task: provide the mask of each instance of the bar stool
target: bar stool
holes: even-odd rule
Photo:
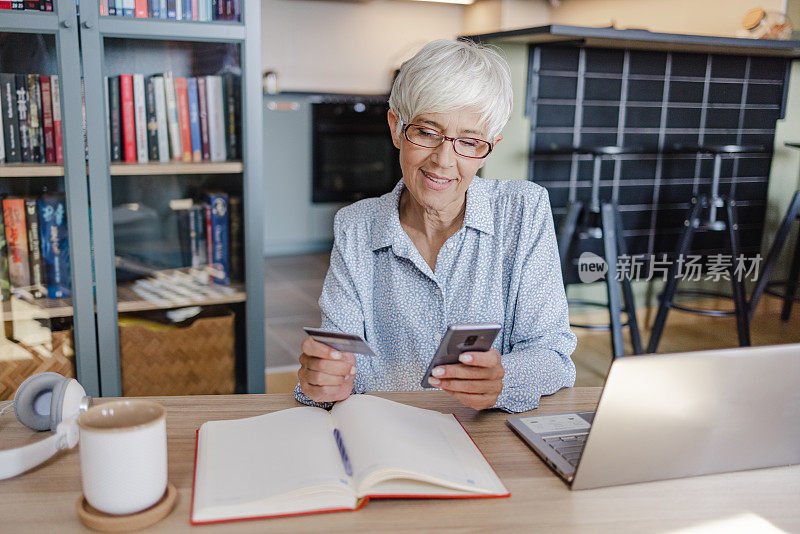
[[[696,233],[702,231],[711,231],[724,232],[727,239],[727,246],[724,250],[735,260],[741,255],[735,199],[719,195],[719,183],[721,171],[721,163],[723,155],[766,152],[765,147],[760,145],[715,145],[692,147],[698,154],[710,154],[714,156],[714,167],[710,195],[702,194],[691,199],[693,205],[686,219],[676,252],[676,260],[683,257],[690,249]],[[679,263],[674,260],[668,270],[667,281],[648,343],[647,353],[652,353],[657,350],[669,310],[673,308],[683,311],[710,316],[735,316],[737,321],[737,333],[740,346],[750,346],[748,306],[745,295],[744,280],[739,280],[731,271],[732,295],[709,291],[691,290],[678,290],[677,270]],[[718,297],[734,299],[734,310],[719,310],[699,308],[676,304],[674,300],[675,296],[683,294]],[[675,147],[676,151],[685,152],[688,147]],[[700,218],[707,210],[707,219]]]
[[[636,309],[630,279],[623,276],[621,281],[617,279],[617,262],[620,255],[627,256],[627,248],[624,237],[619,210],[615,202],[600,200],[600,172],[603,157],[634,153],[642,153],[641,149],[616,146],[602,146],[600,147],[555,147],[546,151],[536,152],[535,155],[591,154],[593,159],[593,172],[590,204],[586,205],[583,201],[570,202],[567,208],[567,213],[558,232],[558,244],[563,278],[566,285],[567,275],[567,266],[571,265],[578,242],[587,239],[596,239],[603,242],[603,257],[608,267],[605,279],[608,299],[607,303],[571,299],[569,303],[609,308],[610,325],[597,325],[570,323],[571,327],[610,330],[614,359],[624,355],[622,328],[628,326],[634,354],[641,354],[643,349],[635,311]],[[622,311],[626,314],[627,320],[622,321]],[[625,306],[621,306],[620,289]]]
[[[800,189],[794,195],[787,211],[777,232],[773,243],[768,253],[765,263],[750,299],[749,308],[749,318],[751,319],[763,294],[766,293],[783,299],[781,321],[788,321],[791,314],[793,303],[800,300],[795,296],[800,282],[800,231],[798,231],[798,239],[793,253],[793,257],[788,278],[784,280],[774,281],[769,280],[771,273],[784,246],[792,224],[796,221],[800,221]],[[784,286],[784,294],[782,294],[770,288],[776,286]],[[800,148],[800,143],[785,143],[785,147]]]

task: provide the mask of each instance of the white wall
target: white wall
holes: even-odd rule
[[[337,92],[346,93],[388,93],[394,70],[426,43],[437,38],[453,38],[461,33],[463,7],[458,5],[386,0],[374,0],[366,2],[342,2],[295,0],[262,0],[262,62],[264,69],[277,71],[280,90]]]

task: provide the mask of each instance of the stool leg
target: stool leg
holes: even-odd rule
[[[625,276],[621,282],[625,304],[625,309],[628,319],[629,332],[634,354],[643,354],[643,349],[636,314],[636,308],[630,278]],[[627,247],[625,242],[623,228],[619,211],[616,205],[612,204],[615,217],[615,222],[617,241],[617,251],[620,256],[628,256]]]
[[[670,265],[667,276],[667,282],[661,300],[648,343],[647,352],[652,353],[656,352],[669,310],[671,307],[678,282],[676,270],[678,266],[677,260],[685,255],[690,248],[696,229],[699,224],[699,216],[707,201],[705,195],[693,200],[695,203],[684,223],[685,227],[680,238],[674,262]]]
[[[792,224],[796,219],[800,213],[800,191],[797,191],[794,195],[787,212],[776,234],[772,245],[769,251],[762,270],[752,294],[750,300],[748,312],[749,319],[752,319],[754,313],[768,283],[772,272],[787,238]]]
[[[744,286],[744,280],[734,275],[734,271],[732,268],[731,277],[737,324],[737,330],[740,346],[751,346],[750,338],[747,303]],[[736,215],[735,201],[731,199],[725,199],[724,204],[726,209],[729,244],[732,256],[732,261],[736,261],[741,252],[738,230],[738,221]]]
[[[604,258],[608,266],[608,270],[606,274],[606,282],[608,297],[608,305],[610,317],[612,347],[614,358],[624,357],[624,347],[622,335],[621,312],[621,307],[619,291],[619,282],[616,277],[617,273],[616,267],[618,259],[614,204],[603,203],[601,207],[602,236],[604,251]]]
[[[799,283],[798,278],[800,275],[800,231],[798,231],[798,239],[795,247],[793,260],[786,286],[782,311],[781,317],[782,321],[788,321],[790,316],[795,296]]]
[[[561,262],[562,278],[565,284],[568,278],[567,275],[569,266],[571,266],[571,253],[574,248],[575,242],[575,237],[578,220],[583,210],[583,204],[580,200],[569,204],[566,216],[559,229],[558,238],[559,257]]]

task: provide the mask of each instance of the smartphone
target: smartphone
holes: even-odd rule
[[[355,335],[329,331],[308,327],[303,327],[304,331],[315,340],[339,351],[344,352],[363,354],[375,357],[375,353],[362,337]]]
[[[458,363],[458,358],[462,353],[472,351],[486,351],[490,349],[494,340],[501,329],[500,324],[490,323],[482,323],[480,324],[458,324],[449,326],[440,344],[421,381],[422,386],[428,388],[435,387],[429,384],[432,370],[438,366]]]

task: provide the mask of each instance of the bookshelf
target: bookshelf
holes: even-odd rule
[[[100,16],[98,0],[54,0],[54,12],[3,11],[0,24],[0,72],[56,74],[60,75],[64,164],[22,163],[0,164],[0,195],[27,196],[56,192],[65,194],[71,273],[71,296],[63,298],[35,298],[25,290],[15,290],[3,304],[3,322],[8,325],[30,324],[30,338],[45,334],[49,324],[72,333],[76,375],[90,395],[117,396],[124,395],[118,318],[120,314],[166,313],[199,306],[204,311],[222,309],[233,319],[237,392],[264,392],[264,325],[261,190],[261,160],[260,1],[243,0],[241,22],[223,21],[199,22]],[[149,75],[169,71],[180,77],[238,74],[239,153],[224,161],[153,161],[146,163],[111,162],[107,134],[106,77],[134,73]],[[229,284],[212,285],[193,294],[158,296],[141,290],[141,282],[171,276],[183,269],[181,243],[170,200],[199,199],[206,192],[221,192],[241,200],[242,241],[236,254],[244,274]],[[117,258],[128,253],[145,267],[142,273],[117,267]],[[2,50],[29,49],[34,42],[42,51],[33,58],[4,54]],[[86,144],[82,143],[82,103],[86,105],[85,122]],[[61,350],[63,337],[53,335],[52,350]]]
[[[0,164],[0,194],[11,197],[38,196],[45,192],[64,194],[71,275],[69,281],[71,297],[67,299],[38,299],[33,303],[26,302],[12,293],[2,303],[5,332],[1,361],[0,400],[13,394],[20,380],[35,372],[49,370],[75,374],[90,395],[99,395],[100,391],[92,276],[89,204],[84,148],[81,138],[81,100],[80,53],[75,2],[60,0],[54,3],[54,12],[4,11],[0,19],[0,72],[15,73],[35,73],[59,76],[61,100],[61,129],[63,140],[63,165],[23,164]],[[74,362],[63,353],[56,354],[56,344],[61,346],[68,337]],[[16,49],[28,50],[30,54],[20,55],[7,53]]]
[[[98,108],[103,113],[87,113],[88,173],[90,186],[97,295],[96,300],[100,383],[104,395],[124,395],[117,323],[119,313],[160,312],[192,306],[224,306],[235,315],[237,391],[253,393],[264,392],[263,259],[261,252],[261,163],[260,0],[243,0],[241,22],[224,21],[202,22],[130,18],[100,15],[98,0],[80,0],[80,33],[86,102],[106,102],[106,77],[137,73],[147,76],[170,72],[177,78],[238,74],[241,155],[232,161],[178,161],[138,163],[111,162],[105,105]],[[170,200],[195,198],[209,191],[222,191],[230,198],[241,197],[243,232],[241,258],[245,275],[243,280],[234,280],[215,294],[163,298],[151,294],[146,298],[115,264],[115,257],[128,256],[153,269],[158,277],[181,266],[175,213],[170,211]]]

